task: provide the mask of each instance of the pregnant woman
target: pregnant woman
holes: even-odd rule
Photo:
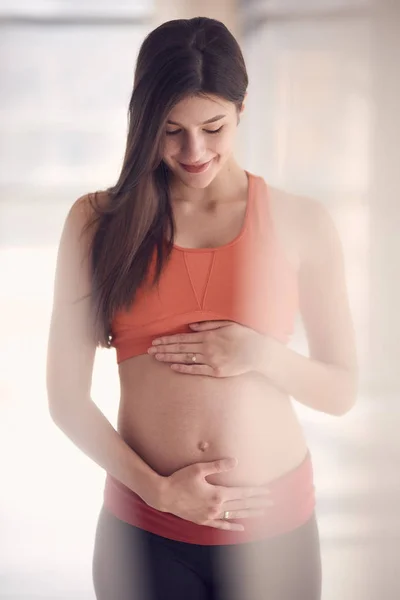
[[[357,391],[357,365],[354,334],[347,295],[342,250],[337,231],[327,210],[319,202],[285,193],[240,166],[233,155],[235,137],[245,103],[248,79],[242,53],[234,37],[220,21],[200,17],[166,22],[147,35],[139,51],[129,112],[129,128],[125,155],[119,179],[113,187],[77,198],[66,219],[59,248],[48,353],[47,379],[50,414],[58,427],[106,472],[104,500],[98,520],[93,552],[93,580],[97,600],[319,600],[321,592],[321,565],[311,456],[291,400],[331,415],[344,415],[354,404]],[[90,398],[92,371],[97,346],[116,348],[121,392],[116,431]],[[298,312],[304,322],[310,354],[304,357],[288,347]]]

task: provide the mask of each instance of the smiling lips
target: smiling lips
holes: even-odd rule
[[[182,163],[180,163],[183,168],[187,171],[191,173],[200,173],[205,171],[210,163],[211,163],[211,160],[198,166],[192,165],[186,165]]]

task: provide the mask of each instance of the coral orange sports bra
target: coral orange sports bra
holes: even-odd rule
[[[118,363],[137,355],[147,353],[153,339],[160,336],[192,332],[187,324],[209,320],[230,320],[244,325],[286,343],[293,332],[298,301],[297,272],[289,262],[275,234],[270,212],[268,187],[263,178],[245,171],[248,177],[248,200],[243,228],[233,241],[219,247],[194,249],[174,245],[171,256],[163,269],[159,283],[150,290],[155,264],[155,251],[145,281],[138,289],[130,310],[120,310],[111,323],[111,343],[116,349]]]

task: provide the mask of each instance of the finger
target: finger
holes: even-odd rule
[[[165,362],[181,364],[200,364],[200,365],[204,364],[204,357],[200,354],[196,352],[196,361],[192,361],[192,353],[187,353],[183,354],[179,353],[159,353],[157,352],[154,356],[156,359]]]
[[[262,497],[255,497],[244,500],[234,500],[228,501],[223,503],[222,508],[225,511],[229,511],[229,512],[238,510],[257,509],[269,508],[274,506],[275,502],[269,498],[260,496]]]
[[[204,525],[215,528],[224,530],[237,531],[244,531],[244,526],[239,524],[231,523],[227,520],[225,519],[216,519],[214,520],[210,520],[203,523]]]
[[[232,325],[232,321],[204,321],[204,322],[189,324],[189,326],[199,331],[204,331],[218,328],[230,325]]]
[[[251,486],[247,487],[236,487],[214,486],[219,488],[222,492],[225,499],[228,500],[237,500],[249,498],[254,497],[266,497],[270,496],[271,492],[269,488],[264,486],[255,487]]]
[[[201,349],[203,348],[202,343],[176,343],[174,344],[167,344],[151,346],[148,350],[149,354],[164,353],[179,354],[188,353],[192,353],[201,354]]]
[[[244,510],[229,511],[229,515],[223,520],[237,519],[258,518],[265,516],[265,511],[260,509],[242,509]]]
[[[152,345],[157,346],[166,344],[189,343],[198,343],[204,341],[204,336],[199,332],[197,333],[188,333],[176,334],[169,336],[164,336],[157,338],[152,341]]]
[[[214,369],[207,365],[196,365],[174,364],[170,364],[172,370],[183,373],[196,375],[200,375],[218,377],[215,374]]]

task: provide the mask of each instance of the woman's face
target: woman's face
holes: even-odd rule
[[[189,187],[202,188],[208,186],[232,154],[234,149],[234,144],[238,121],[238,112],[236,107],[233,103],[216,96],[191,96],[180,101],[169,113],[165,130],[163,153],[163,159],[175,176]]]

